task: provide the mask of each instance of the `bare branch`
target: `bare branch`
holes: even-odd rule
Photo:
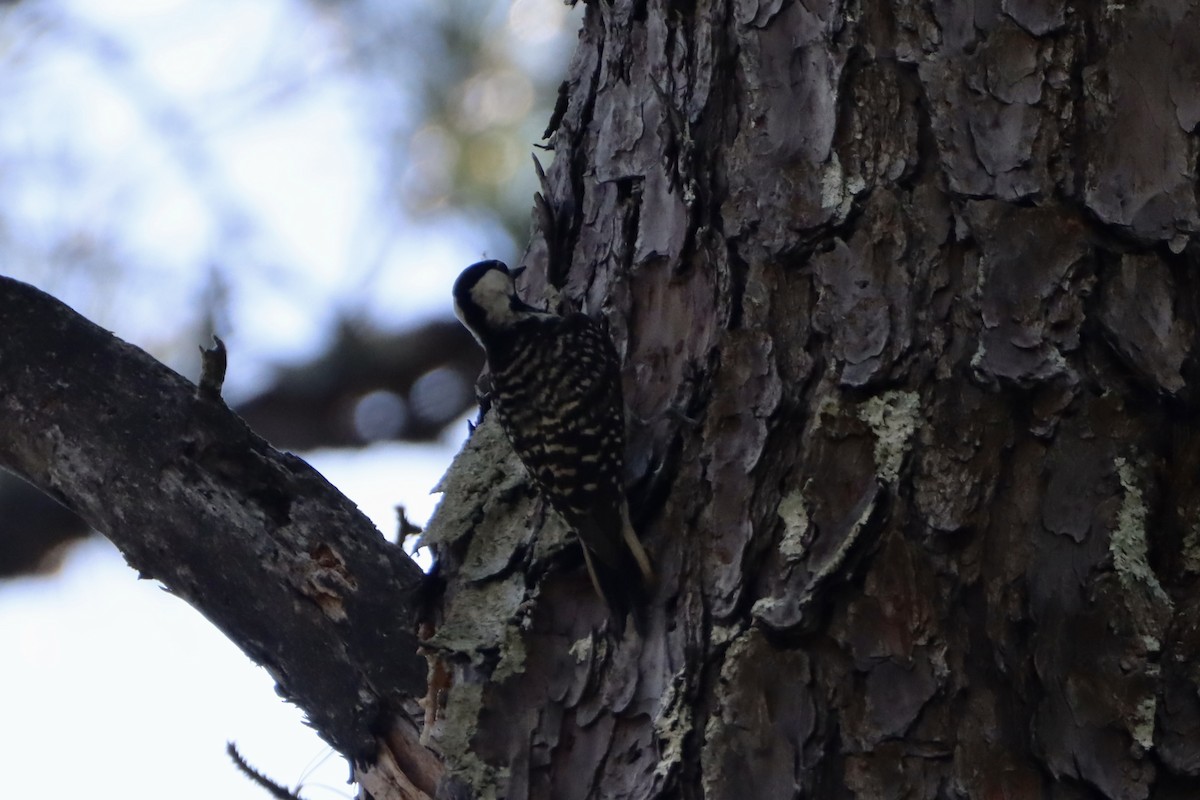
[[[423,576],[399,547],[386,541],[356,507],[301,459],[272,449],[223,404],[197,399],[195,386],[142,351],[114,337],[38,289],[0,277],[0,462],[76,511],[116,544],[133,567],[193,605],[277,679],[282,694],[306,711],[313,726],[339,751],[358,762],[374,759],[379,740],[404,713],[403,706],[424,693],[425,663],[418,653],[413,595]]]
[[[299,794],[299,789],[293,791],[273,780],[253,767],[239,751],[236,744],[232,741],[227,743],[226,752],[241,772],[271,795],[279,800],[302,800]]]

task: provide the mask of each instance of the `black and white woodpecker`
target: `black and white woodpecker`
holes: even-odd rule
[[[514,281],[520,270],[509,270],[503,262],[491,260],[470,265],[457,280],[453,290],[456,315],[485,350],[491,378],[493,406],[502,427],[544,499],[578,535],[592,584],[617,618],[618,627],[623,629],[628,612],[645,598],[655,579],[651,563],[631,524],[623,482],[625,447],[625,418],[618,356],[609,338],[596,322],[580,312],[562,316],[535,308],[518,298]]]

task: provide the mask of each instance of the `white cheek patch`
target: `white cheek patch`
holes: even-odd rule
[[[497,270],[490,270],[471,289],[471,299],[476,306],[484,311],[488,327],[503,328],[515,322],[516,317],[511,306],[511,299],[515,292],[511,277]]]

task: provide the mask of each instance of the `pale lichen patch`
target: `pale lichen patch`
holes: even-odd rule
[[[468,655],[476,666],[483,663],[487,654],[502,646],[510,638],[508,630],[525,596],[524,576],[515,574],[506,580],[462,587],[460,601],[450,606],[446,618],[435,634],[426,641],[426,646]]]
[[[919,394],[911,391],[890,391],[869,399],[859,408],[859,417],[870,426],[875,436],[874,450],[878,474],[885,483],[894,484],[898,479],[902,462],[908,450],[911,437],[915,429],[920,405]]]
[[[777,513],[783,523],[784,529],[779,544],[780,554],[789,562],[796,562],[804,556],[807,548],[807,538],[810,527],[810,519],[806,501],[802,489],[795,489],[781,500],[777,509]]]
[[[1145,750],[1151,750],[1154,745],[1154,737],[1157,700],[1153,694],[1149,694],[1141,699],[1134,710],[1130,734],[1135,741]]]
[[[510,677],[524,672],[525,668],[526,650],[520,627],[516,625],[508,625],[506,630],[499,661],[492,675],[492,681],[498,684]]]
[[[829,160],[825,163],[821,176],[820,192],[822,209],[838,209],[847,199],[844,171],[836,153],[831,153]]]
[[[585,663],[591,659],[594,646],[594,638],[590,635],[574,641],[568,651],[575,658],[577,663]]]
[[[710,642],[713,647],[719,647],[724,645],[739,635],[743,630],[740,626],[734,625],[714,625],[711,631],[710,638]]]
[[[483,686],[478,684],[457,683],[450,692],[434,738],[438,749],[446,755],[448,771],[471,787],[476,798],[488,800],[498,797],[498,787],[507,782],[508,768],[497,769],[489,765],[471,750],[471,742],[478,729],[479,715],[483,705]]]
[[[758,598],[751,607],[751,615],[756,619],[764,619],[769,618],[776,614],[785,613],[792,608],[794,601],[788,598],[784,598],[776,596]]]
[[[1142,490],[1137,484],[1134,467],[1120,456],[1114,461],[1123,492],[1123,499],[1117,515],[1116,525],[1111,535],[1109,547],[1115,569],[1125,589],[1130,592],[1141,586],[1148,592],[1151,600],[1170,609],[1173,604],[1159,582],[1148,561],[1147,535],[1146,526],[1147,511]]]
[[[666,778],[676,766],[682,762],[685,738],[691,733],[694,726],[693,710],[682,688],[686,679],[682,670],[674,675],[672,681],[666,688],[659,711],[654,720],[654,728],[661,756],[655,767],[654,773],[657,777]]]

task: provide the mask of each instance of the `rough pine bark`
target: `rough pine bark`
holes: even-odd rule
[[[1194,622],[1200,555],[1195,337],[1200,303],[1195,267],[1197,124],[1200,119],[1200,12],[1194,3],[951,2],[671,4],[599,0],[589,7],[556,122],[544,211],[528,254],[530,299],[580,307],[607,321],[625,361],[633,513],[661,574],[642,634],[613,635],[568,534],[538,500],[492,421],[484,420],[443,482],[444,500],[427,536],[440,555],[443,591],[422,631],[429,673],[422,748],[417,744],[412,695],[424,689],[411,632],[416,571],[303,463],[270,450],[220,404],[28,287],[0,278],[0,460],[106,530],[134,564],[195,604],[273,673],[326,737],[352,758],[373,798],[1156,798],[1192,798],[1200,788],[1200,632]]]
[[[1200,639],[1194,590],[1200,570],[1200,445],[1193,341],[1198,322],[1196,128],[1200,118],[1200,7],[1180,0],[1084,4],[1057,2],[658,2],[590,2],[555,124],[544,214],[528,253],[527,299],[576,306],[606,320],[624,360],[634,512],[661,575],[645,635],[612,636],[562,526],[539,502],[492,420],[479,427],[444,482],[445,498],[429,530],[447,585],[427,646],[432,676],[425,738],[446,760],[440,797],[575,798],[1184,798],[1200,792]]]

